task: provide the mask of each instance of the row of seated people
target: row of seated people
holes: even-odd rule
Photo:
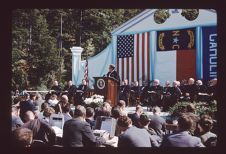
[[[178,120],[178,133],[184,134],[189,142],[185,141],[178,145],[164,134],[164,130],[166,123],[164,119],[160,117],[160,107],[155,107],[153,111],[154,115],[148,118],[143,112],[141,106],[137,106],[136,111],[130,118],[128,114],[125,110],[126,103],[121,99],[116,106],[112,108],[109,103],[105,102],[103,106],[95,109],[88,107],[86,108],[80,105],[76,106],[74,112],[70,116],[70,107],[69,103],[61,108],[63,113],[67,114],[69,118],[64,118],[63,133],[60,145],[67,147],[82,147],[99,146],[106,143],[109,138],[108,134],[106,134],[102,137],[94,135],[93,130],[95,128],[96,120],[101,116],[111,117],[117,120],[115,135],[119,137],[118,142],[118,147],[128,146],[129,147],[159,147],[170,146],[189,147],[204,146],[207,139],[211,137],[216,137],[216,135],[210,132],[212,125],[210,117],[202,122],[200,120],[199,130],[195,137],[192,133],[189,133],[194,123],[194,118],[190,118],[193,116],[182,116]],[[23,118],[25,121],[17,120],[20,119],[18,107],[14,106],[12,112],[12,128],[16,145],[17,146],[21,146],[18,142],[30,144],[25,146],[36,146],[30,143],[33,141],[22,141],[27,138],[22,135],[28,135],[27,139],[31,138],[36,141],[41,141],[45,143],[45,145],[52,146],[56,144],[56,132],[50,125],[48,119],[50,115],[56,112],[48,106],[44,109],[43,116],[39,116],[35,111],[26,111]],[[30,128],[32,133],[28,134]],[[28,132],[24,134],[23,132]]]
[[[170,82],[168,81],[165,82],[165,86],[161,86],[159,80],[157,79],[154,80],[152,85],[151,87],[149,82],[147,85],[141,86],[139,86],[137,81],[135,82],[133,86],[128,85],[128,80],[125,80],[121,86],[120,87],[120,91],[119,98],[125,101],[127,106],[128,105],[130,104],[135,105],[139,102],[141,102],[145,105],[155,106],[159,106],[163,107],[165,111],[167,111],[169,107],[170,107],[177,103],[177,101],[188,101],[192,102],[197,101],[201,101],[210,103],[211,101],[216,100],[216,91],[217,79],[210,80],[208,84],[203,84],[201,80],[196,80],[196,84],[194,79],[193,78],[189,78],[188,82],[183,81],[181,84],[179,81],[173,81],[172,86],[170,86]]]
[[[136,106],[140,101],[143,105],[152,106],[159,105],[157,106],[163,107],[164,111],[166,111],[172,106],[178,102],[176,101],[191,101],[189,102],[198,101],[203,101],[209,103],[216,99],[216,91],[217,79],[213,79],[206,84],[203,84],[201,80],[197,80],[195,84],[195,79],[190,78],[186,83],[184,79],[181,83],[178,81],[173,81],[172,86],[170,86],[170,82],[166,81],[164,86],[161,86],[159,80],[155,79],[151,85],[149,81],[146,85],[139,86],[138,80],[132,85],[128,85],[128,80],[124,80],[119,88],[119,99],[126,101],[126,106]],[[55,80],[50,92],[45,96],[45,100],[48,101],[50,100],[50,103],[57,103],[60,96],[64,94],[68,96],[68,100],[71,104],[78,105],[84,105],[84,100],[91,95],[90,94],[91,89],[87,85],[86,80],[82,80],[82,84],[78,86],[73,85],[71,79],[64,88],[64,89],[59,86],[58,82]]]

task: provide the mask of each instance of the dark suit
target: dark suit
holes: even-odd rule
[[[159,85],[155,86],[151,86],[149,90],[149,91],[153,91],[156,93],[153,93],[149,94],[151,102],[151,106],[157,106],[155,105],[160,106],[162,106],[161,97],[163,93],[163,87]]]
[[[127,107],[129,102],[130,91],[131,87],[128,85],[122,85],[124,86],[120,86],[120,93],[119,98],[120,100],[124,100],[126,104]]]
[[[72,97],[76,91],[76,87],[77,88],[75,85],[71,85],[71,86],[66,85],[64,89],[64,91],[68,91],[67,95],[68,95],[69,100],[71,100]]]
[[[76,119],[72,119],[65,122],[63,129],[63,143],[65,147],[94,147],[103,143],[105,143],[105,140],[102,138],[95,137],[91,129],[90,124],[77,118]]]
[[[182,131],[180,132],[164,136],[161,146],[162,147],[204,147],[204,145],[202,143],[200,138],[193,136],[192,136],[186,131]]]
[[[28,101],[24,101],[20,102],[20,117],[23,122],[24,122],[24,116],[27,111],[35,111],[35,105],[30,101],[32,100],[26,100]]]
[[[153,147],[158,147],[159,145],[156,139],[153,137],[144,129],[137,128],[132,126],[133,127],[128,128],[124,133],[119,136],[118,145],[118,147],[150,147],[155,146]]]
[[[25,128],[31,129],[33,133],[33,139],[40,140],[41,140],[49,145],[54,145],[56,142],[56,136],[55,132],[50,125],[42,120],[38,119],[33,119],[35,120],[32,120],[24,124],[22,127]]]
[[[163,133],[164,130],[165,132],[165,123],[166,123],[164,118],[163,120],[163,118],[159,116],[154,114],[155,115],[153,115],[149,118],[151,118],[150,125],[150,127],[154,129],[158,136],[162,137]]]
[[[132,124],[138,128],[142,127],[141,126],[139,122],[140,121],[140,117],[137,113],[133,113],[135,114],[132,114],[131,119],[132,120]]]
[[[54,90],[58,96],[59,96],[62,90],[61,86],[58,85],[58,86],[55,85],[51,87],[51,90]]]
[[[86,85],[80,84],[82,85],[79,85],[78,89],[77,87],[77,91],[75,95],[75,96],[74,100],[75,99],[74,101],[75,105],[83,105],[83,102],[87,96],[88,92],[88,86]]]
[[[119,77],[116,71],[114,69],[112,72],[109,72],[107,73],[107,77],[111,77],[119,81]]]

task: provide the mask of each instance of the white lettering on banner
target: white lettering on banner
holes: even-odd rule
[[[217,76],[217,45],[216,40],[217,34],[210,34],[209,37],[209,50],[210,54],[209,63],[210,64],[209,67],[209,77],[214,78],[218,77]]]

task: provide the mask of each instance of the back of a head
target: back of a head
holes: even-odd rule
[[[43,116],[48,117],[52,116],[50,115],[56,112],[55,111],[52,107],[49,107],[45,108],[45,109],[43,113]]]
[[[120,108],[124,106],[126,105],[124,104],[126,104],[124,100],[119,100],[118,104],[117,104]]]
[[[192,118],[188,115],[186,114],[181,114],[179,118],[178,119],[178,126],[181,131],[187,131],[191,129],[193,122]]]
[[[70,112],[70,104],[68,103],[64,106],[62,106],[62,111],[63,113],[67,113]]]
[[[161,110],[158,106],[153,107],[153,110],[152,110],[154,114],[158,114],[162,111]]]
[[[120,107],[113,107],[111,111],[111,116],[116,119],[118,119],[122,114],[120,109],[118,108]]]
[[[137,105],[136,108],[136,112],[144,110],[143,109],[141,105]]]
[[[23,128],[21,127],[16,129],[12,132],[12,136],[13,146],[22,147],[29,147],[32,143],[33,134],[31,130],[27,128]]]
[[[43,110],[49,106],[47,102],[43,102],[41,105],[41,111],[45,111]]]
[[[35,115],[34,114],[32,111],[27,111],[24,115],[24,117],[23,118],[25,122],[27,122],[35,119]]]
[[[86,110],[84,106],[80,105],[79,105],[75,108],[74,112],[74,116],[75,118],[80,117],[84,117],[85,119],[86,114]]]
[[[103,106],[106,110],[111,111],[112,108],[109,102],[104,102]],[[109,99],[109,101],[110,101],[110,100]]]
[[[132,123],[132,121],[129,117],[125,116],[122,116],[118,118],[117,125],[124,128],[128,128]]]
[[[34,99],[36,97],[36,93],[30,93],[30,99]]]
[[[68,96],[66,95],[62,95],[61,97],[61,101],[65,102],[64,103],[68,102]]]
[[[95,116],[94,115],[94,109],[91,107],[87,107],[86,110],[86,116],[87,118]]]
[[[150,121],[147,115],[143,113],[143,114],[140,115],[140,120],[139,118],[140,123],[142,126],[146,126]]]

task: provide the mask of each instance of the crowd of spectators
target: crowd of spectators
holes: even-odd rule
[[[83,99],[83,93],[79,100],[81,102],[74,103],[74,94],[77,88],[69,81],[63,93],[56,80],[51,91],[43,97],[36,93],[23,93],[13,99],[12,112],[12,141],[14,146],[30,147],[41,146],[84,147],[96,147],[106,145],[109,135],[107,133],[102,136],[95,136],[94,131],[98,117],[108,117],[116,120],[116,125],[115,134],[118,138],[118,147],[205,147],[216,146],[217,136],[217,132],[212,132],[215,120],[209,115],[196,115],[195,109],[192,103],[197,100],[209,102],[216,99],[216,79],[212,80],[208,86],[204,86],[201,80],[194,82],[194,79],[190,78],[187,83],[175,81],[170,85],[168,80],[163,87],[159,85],[159,80],[154,80],[153,85],[139,86],[136,81],[135,87],[130,87],[126,81],[123,87],[127,92],[136,92],[132,95],[137,99],[130,99],[131,94],[123,96],[128,97],[118,101],[116,106],[111,106],[111,100],[105,100],[102,106],[94,108],[85,106]],[[176,102],[182,100],[186,100],[192,102],[187,107],[185,112],[179,115],[175,124],[176,128],[171,133],[167,133],[166,129],[168,124],[165,119],[161,116],[161,112],[166,110]],[[63,119],[62,136],[57,136],[57,132],[52,126],[50,122],[51,116],[55,114],[63,114]],[[136,108],[134,114],[129,114],[126,110],[130,100],[136,100],[135,104]],[[153,115],[149,116],[144,111],[142,106],[147,102],[152,103],[151,111]],[[85,81],[81,86],[81,90],[87,89]],[[140,93],[136,93],[137,88]]]

